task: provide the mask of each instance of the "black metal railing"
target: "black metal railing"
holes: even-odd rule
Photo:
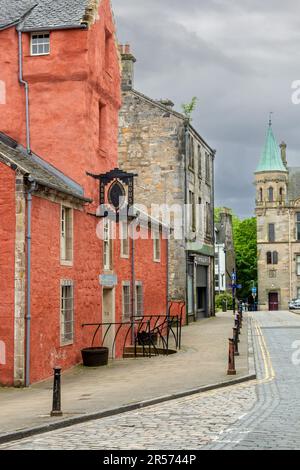
[[[170,315],[170,309],[168,315],[146,315],[142,317],[138,317],[134,316],[130,321],[118,322],[94,323],[88,323],[82,324],[82,327],[96,327],[92,339],[91,347],[95,347],[95,343],[98,333],[100,336],[98,343],[99,347],[104,346],[110,332],[115,329],[111,338],[110,353],[113,358],[114,352],[117,345],[122,352],[123,357],[127,347],[134,347],[134,356],[138,356],[139,346],[141,347],[143,356],[148,357],[163,354],[168,355],[171,347],[176,350],[181,349],[182,325],[182,309],[180,315]],[[120,348],[119,340],[122,343]]]

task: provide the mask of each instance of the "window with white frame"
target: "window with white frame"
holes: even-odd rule
[[[296,255],[296,272],[297,276],[300,276],[300,255],[298,255],[300,254]]]
[[[65,206],[61,206],[61,263],[72,263],[73,259],[73,209]]]
[[[48,55],[50,54],[50,34],[48,33],[35,33],[31,34],[31,55],[33,56]]]
[[[298,287],[297,290],[297,299],[300,299],[300,287]]]
[[[161,246],[160,235],[159,231],[155,231],[153,234],[153,238],[154,256],[154,261],[159,262],[160,262],[161,256]]]
[[[68,344],[73,342],[74,338],[74,290],[73,281],[69,280],[61,281],[61,344]]]
[[[130,257],[129,256],[129,243],[128,230],[128,226],[127,222],[121,222],[120,227],[121,248],[121,257],[126,258]]]
[[[143,286],[141,282],[136,282],[136,315],[137,317],[141,317],[144,315],[143,308]]]
[[[110,222],[108,219],[104,221],[104,225],[103,230],[104,230],[103,239],[104,246],[103,247],[103,258],[104,270],[110,270],[111,268],[111,247],[110,226]]]
[[[131,315],[131,307],[130,288],[130,282],[125,282],[123,283],[122,292],[122,296],[123,316],[123,320],[129,320]]]

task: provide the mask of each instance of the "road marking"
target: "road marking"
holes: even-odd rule
[[[259,323],[255,318],[254,320],[254,324],[261,353],[264,365],[265,373],[265,377],[262,379],[256,381],[257,384],[267,383],[270,382],[274,380],[276,376],[272,363],[271,357],[269,351],[267,347],[266,342]]]

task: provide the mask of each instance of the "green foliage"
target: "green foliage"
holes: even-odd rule
[[[242,284],[243,288],[238,293],[239,298],[247,298],[251,293],[251,289],[253,285],[253,280],[256,286],[257,284],[257,225],[256,218],[254,217],[240,221],[239,219],[233,221],[234,244],[236,253],[237,275],[237,280],[239,284]]]
[[[241,220],[234,214],[232,213],[233,230],[234,244],[236,256],[237,274],[237,283],[242,284],[243,288],[237,292],[238,298],[247,298],[251,293],[251,289],[253,285],[253,280],[256,286],[257,284],[257,238],[256,217],[252,218]],[[221,208],[215,208],[215,221],[217,224],[220,220],[220,216]]]
[[[197,105],[198,98],[197,97],[193,97],[191,101],[191,102],[183,104],[182,105],[182,111],[184,115],[185,115],[187,119],[192,120],[191,118],[192,114],[195,110]]]
[[[231,295],[228,293],[224,293],[216,295],[215,300],[216,307],[220,312],[221,310],[222,312],[224,300],[225,301],[227,302],[227,308],[228,310],[232,310],[233,307],[232,302],[232,295]]]

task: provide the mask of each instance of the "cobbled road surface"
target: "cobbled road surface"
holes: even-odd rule
[[[0,449],[18,450],[31,449],[35,450],[64,449],[137,450],[141,449],[154,450],[237,449],[253,450],[268,449],[300,449],[300,316],[289,312],[257,312],[252,314],[254,350],[258,378],[254,381],[185,398],[164,403],[140,410],[102,419],[47,433],[0,446]]]

